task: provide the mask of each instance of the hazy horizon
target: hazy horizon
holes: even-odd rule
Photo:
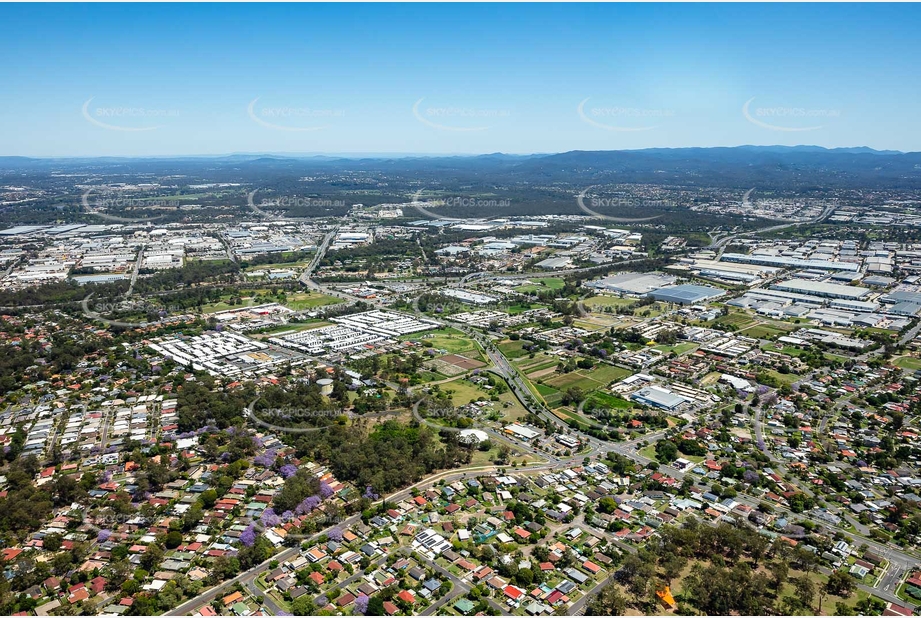
[[[346,159],[369,158],[375,159],[396,158],[446,158],[450,157],[469,158],[496,156],[519,157],[523,158],[559,155],[569,152],[639,152],[659,150],[686,150],[699,149],[703,150],[726,149],[822,149],[827,151],[844,150],[866,150],[881,154],[913,154],[920,151],[903,151],[876,149],[860,145],[828,148],[811,144],[780,145],[776,144],[754,145],[750,143],[731,146],[652,147],[648,148],[591,150],[575,149],[566,151],[544,152],[529,152],[519,153],[498,151],[494,152],[459,152],[451,153],[393,152],[250,152],[243,151],[233,152],[143,155],[118,155],[110,154],[88,155],[6,155],[0,154],[0,158],[59,159],[154,159],[201,158],[258,157],[300,158],[342,158]]]

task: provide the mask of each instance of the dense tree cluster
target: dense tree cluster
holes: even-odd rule
[[[771,615],[810,614],[821,610],[821,604],[829,594],[847,599],[856,587],[856,581],[844,571],[833,572],[826,583],[820,586],[807,576],[818,567],[815,555],[800,548],[794,548],[781,539],[773,540],[748,527],[724,524],[714,527],[691,520],[681,527],[667,526],[642,549],[625,557],[616,577],[617,581],[598,594],[587,606],[586,615],[624,615],[631,606],[647,613],[661,613],[657,592],[681,577],[683,582],[681,594],[676,596],[679,615]],[[838,608],[844,613],[854,613],[848,606]],[[791,568],[804,573],[791,578]]]
[[[338,480],[351,482],[360,487],[372,486],[378,493],[387,493],[418,481],[437,470],[451,468],[469,461],[470,450],[456,443],[441,444],[433,430],[426,427],[389,420],[369,430],[361,424],[349,426],[332,425],[326,431],[303,434],[289,434],[286,438],[298,449],[298,454],[312,460],[328,462]],[[455,436],[455,432],[445,432]]]

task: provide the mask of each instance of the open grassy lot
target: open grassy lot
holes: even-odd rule
[[[558,374],[544,380],[544,382],[560,390],[564,390],[574,387],[580,388],[582,391],[587,392],[600,387],[601,383],[584,375],[577,371],[565,374]]]
[[[564,420],[574,420],[584,425],[592,425],[597,423],[591,420],[586,417],[581,415],[567,407],[554,408],[553,412],[556,416]]]
[[[478,350],[477,344],[470,338],[459,331],[455,331],[456,334],[442,331],[435,331],[435,336],[424,340],[432,343],[433,347],[439,349],[446,350],[450,353],[459,354],[474,352]]]
[[[588,399],[591,400],[601,407],[611,409],[629,409],[633,407],[631,402],[623,398],[600,391],[595,391],[589,395]]]
[[[634,311],[635,315],[645,317],[657,317],[665,313],[674,309],[665,303],[657,302],[651,305],[636,308]]]
[[[529,366],[526,372],[529,376],[534,374],[540,372],[556,367],[557,363],[555,360],[548,360],[535,365]]]
[[[245,300],[243,305],[232,305],[226,302],[222,301],[217,302],[203,305],[202,310],[202,314],[208,314],[226,310],[231,309],[237,309],[245,306]]]
[[[793,373],[783,374],[774,370],[767,370],[767,373],[783,383],[792,384],[801,378],[801,376],[797,374]]]
[[[679,343],[673,346],[665,345],[660,345],[654,346],[654,349],[661,351],[664,353],[668,354],[673,352],[679,355],[696,349],[698,345],[692,342],[685,342],[683,343]]]
[[[737,331],[738,334],[754,338],[765,339],[773,338],[784,335],[795,328],[791,325],[787,328],[788,325],[782,325],[778,323],[762,323]]]
[[[526,293],[544,290],[558,290],[564,288],[564,280],[560,278],[548,277],[547,278],[537,279],[533,279],[533,283],[522,285],[515,288],[515,291]]]
[[[614,401],[615,398],[609,395],[603,390],[610,382],[619,380],[629,375],[630,371],[622,368],[604,364],[599,364],[595,368],[587,370],[579,370],[564,374],[552,373],[541,378],[541,383],[531,382],[533,388],[544,400],[552,408],[561,402],[565,390],[574,387],[581,389],[585,393],[591,393],[605,401],[611,398],[610,406],[606,403],[601,405],[608,407],[631,407],[629,403],[623,400]]]
[[[921,370],[921,359],[913,357],[907,356],[903,356],[895,359],[894,364],[899,367],[903,369],[914,370]]]
[[[287,296],[286,306],[296,311],[313,309],[321,306],[339,303],[342,300],[317,292],[297,292]]]
[[[620,367],[604,364],[600,364],[590,370],[582,370],[590,377],[605,386],[613,381],[619,381],[631,375],[632,371]]]
[[[516,315],[533,309],[546,308],[546,306],[541,304],[523,302],[525,303],[512,303],[500,305],[500,309],[512,315]]]
[[[488,394],[482,389],[473,384],[462,379],[459,379],[441,384],[440,387],[443,392],[452,392],[452,398],[455,405],[462,405],[481,399],[488,398]]]
[[[593,315],[587,318],[577,318],[573,320],[573,326],[592,332],[596,331],[605,330],[610,327],[611,322],[610,318],[605,319],[601,316]]]
[[[520,340],[518,341],[510,341],[501,343],[497,346],[501,353],[510,359],[520,358],[529,354],[525,351],[522,348],[525,342]]]
[[[522,357],[516,360],[515,364],[521,371],[528,372],[555,365],[559,362],[558,358],[542,352],[536,355],[535,358],[526,357]]]
[[[596,296],[584,300],[583,304],[588,307],[593,308],[616,307],[627,307],[636,304],[639,300],[632,298],[623,298],[612,296]]]
[[[438,387],[444,392],[452,391],[452,400],[455,405],[463,405],[477,400],[488,399],[493,395],[487,390],[460,378],[441,383]],[[505,422],[515,421],[525,417],[528,413],[510,390],[498,395],[499,401],[494,403],[495,408],[502,416]],[[445,379],[442,375],[439,379]],[[440,375],[430,372],[434,375]]]
[[[548,384],[539,384],[529,381],[533,391],[546,402],[548,406],[553,406],[559,403],[562,398],[562,393],[557,389],[547,385]]]
[[[739,329],[753,325],[757,320],[747,313],[741,312],[730,312],[729,314],[720,317],[715,320],[716,323],[735,326]]]

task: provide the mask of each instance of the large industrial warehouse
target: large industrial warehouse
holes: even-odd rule
[[[792,279],[771,285],[772,289],[827,298],[832,298],[852,300],[861,300],[871,292],[868,288],[801,279]]]
[[[659,301],[678,304],[695,304],[725,295],[724,291],[718,288],[713,287],[688,284],[660,288],[654,291],[650,292],[649,296]]]

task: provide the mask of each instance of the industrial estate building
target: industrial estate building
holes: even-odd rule
[[[802,279],[792,279],[771,285],[772,289],[827,298],[858,300],[865,298],[870,292],[869,288]]]

